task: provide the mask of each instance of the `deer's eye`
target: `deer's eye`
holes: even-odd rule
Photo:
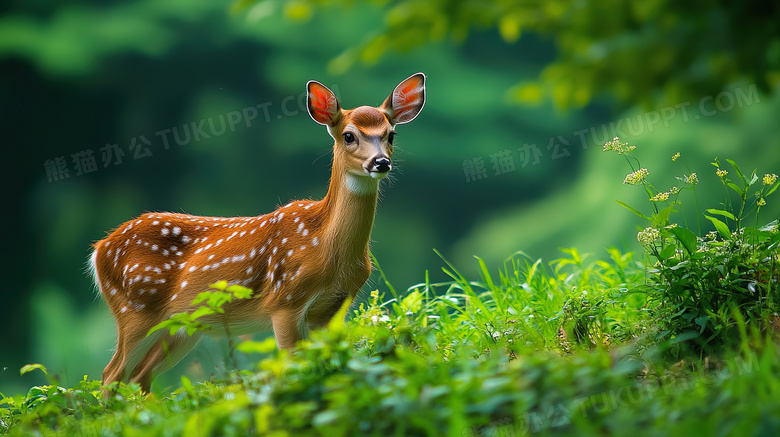
[[[355,138],[354,134],[350,132],[346,132],[345,134],[344,132],[344,139],[346,144],[350,144],[355,142]]]
[[[390,132],[388,136],[388,142],[391,146],[392,145],[394,140],[395,134],[394,132]]]

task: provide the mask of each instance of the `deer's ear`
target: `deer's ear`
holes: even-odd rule
[[[389,120],[393,125],[407,123],[413,120],[419,113],[422,109],[425,103],[425,75],[422,73],[418,73],[411,76],[399,84],[385,101],[380,108],[387,114]]]
[[[341,118],[341,108],[335,94],[329,89],[320,83],[312,80],[307,83],[307,106],[309,114],[314,121],[321,124],[331,126],[335,126]]]

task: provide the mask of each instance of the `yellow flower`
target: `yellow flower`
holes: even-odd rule
[[[655,195],[650,198],[650,201],[656,202],[669,200],[668,199],[670,194],[669,192],[663,192]]]
[[[671,157],[672,161],[676,161],[681,155],[678,151],[676,154]]]
[[[646,177],[649,173],[646,168],[641,168],[643,169],[638,170],[627,175],[624,179],[623,183],[626,184],[636,185],[642,183]]]
[[[698,177],[696,173],[691,173],[691,174],[685,177],[685,182],[692,185],[695,185],[699,183]]]
[[[617,145],[618,147],[620,144],[619,137],[615,136],[611,141],[606,142],[603,148],[603,151],[608,151],[615,150]]]
[[[765,174],[763,178],[763,184],[766,185],[771,185],[775,183],[777,179],[777,175],[775,174]]]
[[[652,245],[655,241],[659,239],[660,235],[659,231],[656,228],[648,227],[641,231],[637,235],[637,240],[642,244],[646,246]]]
[[[603,151],[614,151],[621,155],[633,151],[637,146],[630,145],[626,142],[620,142],[620,138],[616,136],[610,141],[606,142],[603,148]]]
[[[763,206],[766,205],[765,199],[762,197],[757,201],[757,205],[759,206]]]
[[[716,172],[716,174],[720,179],[724,178],[728,175],[728,171],[720,169],[719,168]]]

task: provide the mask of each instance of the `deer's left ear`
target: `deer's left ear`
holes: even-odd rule
[[[334,126],[339,122],[341,115],[341,107],[334,93],[329,89],[320,83],[312,80],[307,83],[307,108],[310,115],[316,122],[330,127]]]
[[[418,73],[411,76],[399,84],[383,103],[379,109],[384,111],[387,115],[390,123],[394,125],[407,123],[413,120],[419,113],[422,109],[425,103],[425,75],[422,73]]]

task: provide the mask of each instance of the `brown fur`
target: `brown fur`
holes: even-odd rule
[[[370,274],[369,240],[377,203],[377,192],[355,193],[347,189],[348,175],[363,172],[377,155],[376,144],[380,144],[382,154],[390,158],[393,150],[386,137],[378,143],[366,136],[370,132],[386,132],[393,127],[383,108],[359,107],[353,110],[342,110],[339,105],[332,105],[337,112],[326,113],[321,106],[316,108],[320,117],[336,124],[331,128],[335,138],[332,172],[327,196],[321,200],[294,201],[270,213],[256,217],[214,218],[171,213],[148,213],[123,224],[94,245],[94,266],[96,281],[117,322],[118,336],[116,353],[103,372],[103,384],[128,380],[138,382],[144,391],[149,391],[153,375],[172,365],[193,347],[198,337],[168,334],[147,338],[149,329],[174,314],[193,310],[192,300],[213,283],[223,279],[255,290],[252,299],[236,301],[226,307],[224,315],[206,320],[217,326],[227,322],[234,334],[272,328],[279,348],[290,348],[306,335],[307,329],[325,326],[346,298],[354,298]],[[341,132],[349,122],[359,128],[360,146],[344,148]],[[327,88],[321,87],[317,91],[327,102]],[[368,184],[379,182],[365,175]]]

